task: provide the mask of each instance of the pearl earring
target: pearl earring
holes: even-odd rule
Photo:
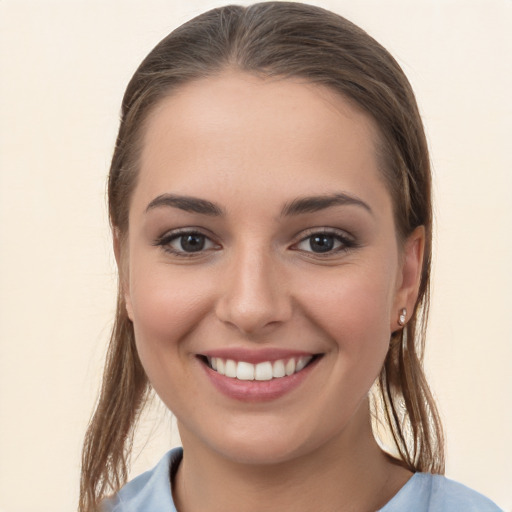
[[[407,312],[406,308],[402,308],[399,316],[398,323],[400,326],[404,326],[406,322],[406,318]]]

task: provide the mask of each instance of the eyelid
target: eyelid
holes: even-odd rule
[[[300,233],[300,239],[291,246],[291,249],[300,251],[320,257],[328,257],[348,250],[358,246],[357,242],[353,235],[350,234],[343,230],[334,228],[324,227],[316,227],[314,228],[310,228]],[[332,236],[341,242],[341,246],[325,252],[323,253],[310,250],[299,249],[298,245],[306,241],[314,235],[328,235]]]
[[[212,250],[217,250],[222,246],[214,240],[212,235],[207,234],[203,228],[191,226],[191,227],[180,228],[169,230],[156,238],[152,245],[159,247],[167,253],[180,257],[196,257],[203,256]],[[205,239],[211,243],[212,247],[207,247],[195,252],[188,252],[172,248],[170,244],[181,237],[186,235],[199,235],[205,237]]]
[[[199,227],[192,226],[168,230],[154,240],[153,245],[159,247],[164,251],[172,255],[180,257],[199,257],[218,249],[222,248],[221,244],[216,241],[214,236],[204,231],[210,231]],[[300,251],[318,257],[328,257],[346,251],[359,246],[354,236],[344,230],[328,227],[315,227],[304,230],[295,236],[298,240],[291,245],[289,249]],[[341,245],[323,253],[299,248],[299,245],[315,235],[328,235],[334,237]],[[185,235],[201,235],[212,245],[195,252],[189,252],[172,248],[169,244]]]

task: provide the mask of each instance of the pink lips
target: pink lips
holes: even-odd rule
[[[252,380],[240,380],[222,375],[211,368],[205,363],[200,364],[207,376],[216,389],[226,396],[236,400],[248,402],[261,402],[275,400],[294,390],[310,375],[320,358],[315,358],[310,364],[298,372],[291,375],[264,381]],[[237,349],[232,348],[208,351],[200,355],[209,358],[219,358],[256,364],[268,361],[275,361],[306,356],[313,356],[312,353],[282,349],[261,349],[256,351],[241,348]]]

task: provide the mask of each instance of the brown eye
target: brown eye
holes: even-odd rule
[[[188,252],[197,252],[203,250],[205,246],[206,237],[203,235],[193,233],[195,234],[188,234],[180,236],[176,241],[179,245],[181,250]]]
[[[162,247],[163,250],[174,255],[181,256],[191,256],[214,249],[221,248],[216,244],[210,238],[202,233],[193,231],[181,231],[170,232],[164,235],[155,241],[154,245]]]
[[[303,239],[293,247],[294,249],[306,252],[320,255],[325,254],[325,255],[334,254],[351,248],[356,246],[355,241],[343,233],[333,232],[314,232]]]
[[[331,251],[334,247],[336,241],[334,235],[324,234],[315,234],[309,238],[309,243],[310,249],[314,252],[322,253]]]

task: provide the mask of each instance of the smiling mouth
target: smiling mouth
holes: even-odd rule
[[[321,354],[316,355],[293,357],[271,361],[264,361],[254,364],[244,361],[234,361],[236,360],[217,357],[201,356],[200,359],[212,370],[226,377],[243,381],[267,381],[284,378],[299,373],[321,356]]]

